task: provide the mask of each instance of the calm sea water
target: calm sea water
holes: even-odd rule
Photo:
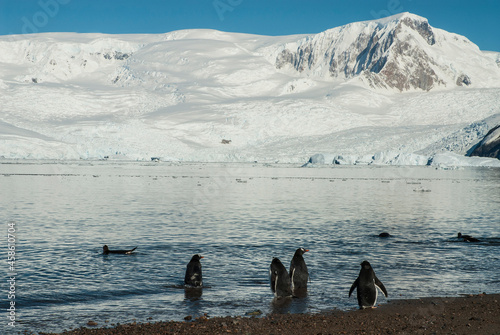
[[[500,169],[470,168],[455,170],[438,170],[428,167],[338,167],[300,168],[292,166],[249,164],[195,164],[96,162],[71,162],[63,164],[3,162],[0,166],[0,210],[4,233],[2,245],[7,245],[8,224],[15,223],[16,235],[15,328],[7,327],[8,281],[3,283],[1,333],[27,331],[59,331],[86,325],[91,320],[102,326],[137,321],[181,320],[188,315],[196,317],[206,313],[210,316],[243,315],[258,309],[264,313],[314,313],[334,309],[352,309],[357,307],[356,297],[347,297],[350,286],[357,276],[361,261],[368,260],[393,299],[500,292]],[[304,255],[311,275],[308,296],[277,305],[269,288],[268,269],[272,257],[279,257],[287,267],[297,247],[311,249]],[[186,265],[194,253],[202,254],[205,288],[194,292],[186,291],[182,285]],[[113,249],[138,247],[134,255],[101,255],[104,243]],[[480,243],[459,242],[455,237],[459,231],[480,238]],[[4,273],[8,273],[7,248],[3,248]],[[394,235],[385,239],[377,237],[382,231]],[[386,297],[379,297],[379,303],[387,302]]]

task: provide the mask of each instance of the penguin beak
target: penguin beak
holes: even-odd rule
[[[309,252],[309,249],[306,249],[305,252]]]

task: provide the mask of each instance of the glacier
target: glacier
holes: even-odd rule
[[[464,166],[468,165],[499,166],[498,159],[464,157],[493,128],[500,123],[500,53],[482,51],[465,37],[432,27],[426,19],[409,13],[403,13],[388,18],[354,23],[312,35],[265,36],[200,29],[176,31],[163,34],[135,34],[123,35],[56,33],[0,36],[0,159],[53,159],[57,160],[94,159],[150,160],[152,156],[162,161],[233,162],[273,162],[303,164],[312,160],[317,164],[371,164]]]

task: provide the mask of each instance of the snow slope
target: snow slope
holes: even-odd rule
[[[164,160],[197,161],[247,161],[305,163],[313,154],[370,156],[381,153],[421,154],[428,157],[448,150],[462,156],[493,127],[485,120],[500,112],[500,70],[496,53],[484,53],[464,37],[430,27],[424,18],[404,13],[385,19],[355,23],[310,36],[298,35],[273,37],[230,33],[211,30],[186,30],[157,35],[119,35],[56,33],[0,37],[0,157],[43,159],[88,159],[117,158],[143,160],[158,157]],[[286,63],[286,49],[297,63]],[[307,58],[303,50],[308,49],[313,57]],[[336,60],[335,72],[328,64]]]

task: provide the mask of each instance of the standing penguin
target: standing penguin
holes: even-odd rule
[[[305,262],[303,256],[304,253],[309,251],[308,249],[298,248],[295,253],[291,261],[289,273],[292,287],[292,290],[299,289],[307,289],[307,283],[309,279],[309,275],[306,263]]]
[[[292,295],[290,284],[290,278],[286,269],[278,258],[273,258],[272,262],[270,266],[270,274],[271,288],[277,298],[286,297]]]
[[[195,254],[191,259],[187,266],[185,276],[185,285],[193,287],[201,287],[202,285],[202,266],[200,260],[200,259],[205,258],[199,254]]]
[[[365,260],[361,264],[361,269],[358,278],[354,282],[351,287],[349,293],[349,298],[356,287],[357,289],[357,296],[358,302],[360,309],[373,308],[376,303],[377,297],[377,288],[379,288],[387,298],[388,294],[384,286],[380,280],[376,276],[374,271],[371,266],[369,262]]]

